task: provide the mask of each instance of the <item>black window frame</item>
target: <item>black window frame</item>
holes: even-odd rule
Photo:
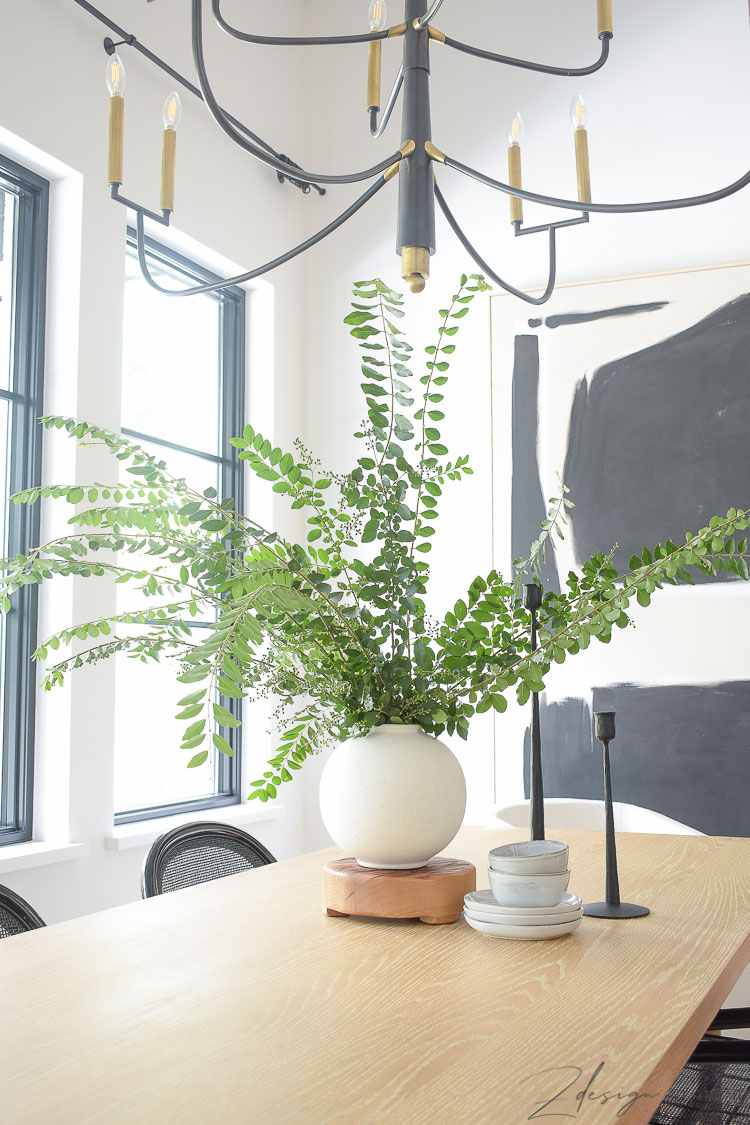
[[[49,199],[49,181],[0,153],[0,188],[15,196],[13,362],[9,390],[0,389],[0,397],[10,403],[9,495],[40,483],[42,464],[42,428],[38,421],[43,412]],[[37,646],[38,600],[37,585],[26,585],[13,594],[6,619],[2,674],[4,678],[2,771],[0,779],[0,846],[28,841],[33,833],[33,791],[37,677],[32,655]],[[40,505],[9,504],[7,536],[8,555],[26,554],[40,543]]]
[[[147,441],[164,449],[167,465],[169,449],[199,457],[221,467],[221,492],[223,497],[232,497],[238,511],[244,511],[244,466],[229,439],[240,435],[244,428],[245,402],[246,292],[237,286],[204,295],[220,305],[219,353],[221,401],[220,418],[220,454],[215,455],[122,426],[121,433],[137,441]],[[233,757],[218,753],[218,791],[215,795],[161,805],[115,812],[115,826],[156,818],[203,811],[239,804],[241,799],[242,727],[228,729],[224,733],[233,751]],[[191,284],[212,283],[221,280],[219,276],[171,248],[151,238],[145,238],[146,252],[151,262]],[[235,717],[240,718],[242,701],[221,696],[220,701]],[[135,229],[129,226],[127,230],[127,252],[137,254],[137,237]],[[200,628],[200,624],[190,620],[190,628]]]

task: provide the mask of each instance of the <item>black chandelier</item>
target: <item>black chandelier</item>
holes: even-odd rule
[[[192,46],[198,89],[127,35],[118,43],[104,40],[108,54],[107,83],[110,94],[109,181],[112,198],[136,212],[138,255],[143,278],[155,289],[171,296],[190,296],[241,284],[263,275],[294,258],[338,229],[398,175],[399,182],[397,248],[401,256],[402,276],[413,293],[422,291],[429,276],[430,255],[435,252],[435,202],[466,251],[483,273],[503,289],[529,303],[541,306],[553,294],[556,278],[556,234],[559,229],[588,222],[591,214],[624,214],[687,208],[721,200],[750,184],[750,171],[728,186],[702,195],[641,203],[594,203],[591,198],[585,103],[578,94],[571,107],[578,186],[577,201],[529,191],[522,187],[521,163],[522,118],[515,113],[508,134],[508,183],[496,180],[444,153],[432,141],[430,102],[430,52],[433,44],[508,66],[565,77],[590,75],[606,64],[613,35],[612,0],[597,0],[599,56],[591,65],[579,68],[554,67],[503,55],[456,41],[431,24],[444,1],[405,0],[405,22],[387,28],[385,0],[372,0],[369,6],[369,33],[311,37],[279,37],[258,35],[232,27],[222,15],[221,0],[210,0],[214,20],[227,35],[242,42],[271,46],[306,46],[368,43],[367,107],[371,135],[380,138],[400,100],[402,112],[401,146],[385,159],[362,171],[336,175],[308,171],[274,150],[221,107],[214,94],[205,62],[203,0],[191,0]],[[181,113],[179,93],[170,92],[164,106],[160,210],[150,210],[123,196],[124,66],[115,48],[123,43],[136,47],[203,99],[216,124],[239,147],[306,192],[312,187],[323,194],[325,185],[370,182],[365,192],[324,228],[274,260],[223,281],[174,290],[162,286],[150,275],[146,255],[144,219],[168,226],[174,205],[176,133]],[[533,297],[500,278],[466,237],[445,199],[434,172],[440,164],[510,197],[510,219],[516,236],[547,233],[549,246],[549,278],[543,293]],[[403,38],[403,58],[391,93],[381,113],[380,72],[382,41]],[[523,200],[577,213],[574,217],[534,226],[523,226]],[[78,4],[113,25],[85,0],[74,0]]]

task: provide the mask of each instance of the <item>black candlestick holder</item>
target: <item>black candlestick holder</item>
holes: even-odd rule
[[[543,780],[541,754],[541,744],[539,710],[539,697],[537,692],[531,692],[532,713],[530,732],[530,800],[531,840],[545,840]],[[531,652],[537,648],[537,610],[541,607],[543,593],[541,585],[534,583],[524,584],[524,607],[531,612]]]
[[[617,862],[610,766],[609,745],[615,737],[615,712],[595,712],[595,731],[597,739],[603,743],[606,832],[606,875],[605,902],[584,904],[584,915],[616,919],[640,917],[650,914],[649,908],[621,901],[620,896]]]

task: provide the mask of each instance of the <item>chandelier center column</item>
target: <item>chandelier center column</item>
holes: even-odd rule
[[[402,141],[413,139],[417,148],[402,164],[399,177],[399,202],[397,248],[402,258],[402,275],[412,292],[421,292],[429,275],[430,255],[435,251],[435,206],[432,163],[425,149],[425,141],[431,141],[430,87],[430,40],[427,28],[416,29],[413,22],[425,12],[425,0],[405,0],[406,31],[404,39]]]

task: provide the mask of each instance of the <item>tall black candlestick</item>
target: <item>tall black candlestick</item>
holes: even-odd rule
[[[530,794],[531,840],[545,840],[543,781],[539,709],[539,697],[537,692],[532,692],[531,700],[532,708],[530,735]],[[542,603],[542,586],[536,583],[524,584],[524,605],[531,613],[531,649],[533,653],[537,646],[537,611]]]
[[[617,862],[610,764],[609,745],[615,737],[615,712],[595,712],[595,733],[597,738],[603,745],[604,788],[605,798],[606,873],[605,886],[605,902],[585,904],[584,915],[609,918],[628,918],[645,916],[650,913],[649,908],[621,902],[620,895]]]

